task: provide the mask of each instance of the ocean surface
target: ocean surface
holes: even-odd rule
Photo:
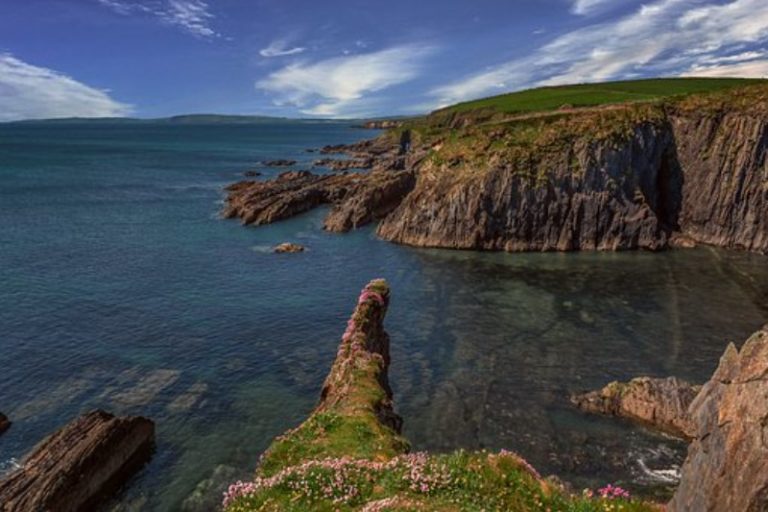
[[[312,408],[360,289],[372,278],[388,278],[394,293],[387,323],[392,342],[391,380],[407,434],[417,450],[506,449],[518,451],[544,473],[554,473],[580,487],[618,481],[643,494],[655,494],[685,453],[683,444],[619,421],[582,415],[568,404],[569,393],[640,375],[674,375],[700,382],[711,374],[728,341],[740,342],[768,320],[768,266],[763,256],[705,248],[658,253],[496,254],[407,248],[376,240],[372,227],[341,236],[322,231],[323,209],[271,226],[252,228],[218,218],[225,187],[268,158],[295,158],[303,169],[317,156],[304,150],[374,136],[344,123],[299,122],[249,125],[57,124],[0,125],[0,408],[15,424],[0,440],[0,466],[10,470],[35,443],[82,412],[99,407],[120,414],[144,414],[157,422],[157,448],[153,460],[107,510],[202,511],[219,501],[215,483],[249,477],[270,439],[300,422]],[[285,240],[308,246],[307,253],[275,256],[269,248]],[[263,168],[265,178],[282,170]]]

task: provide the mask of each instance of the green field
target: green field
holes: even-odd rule
[[[669,79],[655,79],[561,86],[540,88],[505,94],[462,103],[436,111],[435,113],[458,112],[473,110],[490,110],[506,113],[526,113],[556,110],[564,106],[575,107],[586,107],[640,101],[654,100],[672,96],[718,91],[739,86],[767,82],[759,79],[719,78],[671,78]]]

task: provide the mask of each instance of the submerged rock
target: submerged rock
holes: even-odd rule
[[[668,508],[670,512],[758,512],[768,510],[768,325],[748,339],[740,351],[732,344],[726,350],[714,375],[703,387],[691,405],[689,412],[695,423],[694,437],[681,470],[682,480]]]
[[[226,489],[229,483],[238,476],[238,470],[232,466],[224,465],[218,465],[214,469],[210,477],[199,482],[192,493],[182,502],[181,509],[182,512],[207,512],[219,509],[222,494]]]
[[[297,163],[295,160],[287,159],[278,159],[272,160],[262,162],[264,166],[271,167],[286,167],[294,165]]]
[[[144,417],[116,417],[103,411],[97,410],[79,417],[41,442],[22,462],[22,467],[0,480],[0,510],[4,512],[34,512],[45,511],[68,512],[86,512],[94,510],[98,504],[118,490],[151,456],[154,439],[154,423]]]
[[[244,171],[243,175],[247,177],[257,177],[262,175],[262,173],[254,170]]]
[[[304,252],[305,248],[301,245],[288,242],[284,242],[286,243],[282,243],[275,247],[273,251],[276,253],[297,253]]]
[[[626,383],[612,382],[601,390],[574,395],[571,400],[579,408],[585,411],[630,419],[679,437],[689,439],[694,436],[695,428],[688,412],[689,406],[701,388],[673,377],[661,378],[638,377]]]
[[[10,420],[4,415],[5,414],[0,413],[0,434],[4,433],[4,432],[10,428],[11,424]]]

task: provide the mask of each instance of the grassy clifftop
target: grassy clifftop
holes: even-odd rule
[[[653,79],[546,87],[533,89],[490,97],[457,104],[437,111],[435,114],[487,109],[505,113],[527,113],[553,111],[566,106],[574,108],[587,107],[642,101],[651,101],[670,97],[721,91],[742,86],[765,82],[765,80],[736,78],[671,78],[669,79]]]
[[[392,410],[387,374],[390,341],[382,326],[390,295],[386,282],[377,279],[364,288],[340,344],[336,359],[323,387],[320,403],[306,422],[277,438],[263,456],[253,481],[233,483],[224,498],[225,512],[284,511],[497,511],[527,512],[540,511],[593,512],[604,511],[650,512],[658,509],[654,505],[632,500],[619,488],[607,487],[594,494],[571,495],[555,482],[541,477],[523,458],[511,452],[490,453],[485,451],[471,453],[463,451],[447,454],[409,453],[408,443],[399,434],[400,420]]]

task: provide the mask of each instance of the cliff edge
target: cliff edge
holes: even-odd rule
[[[394,411],[387,373],[389,362],[389,338],[382,324],[391,296],[386,281],[374,280],[363,289],[338,349],[337,355],[323,386],[319,404],[304,423],[277,438],[262,456],[253,481],[232,483],[224,497],[223,508],[228,512],[275,511],[428,511],[511,510],[522,512],[546,510],[590,512],[620,509],[631,512],[647,512],[659,509],[653,505],[630,499],[624,489],[608,486],[592,495],[572,496],[558,484],[542,477],[520,456],[506,450],[498,453],[460,451],[448,454],[409,453],[409,443],[400,435],[401,419]]]

